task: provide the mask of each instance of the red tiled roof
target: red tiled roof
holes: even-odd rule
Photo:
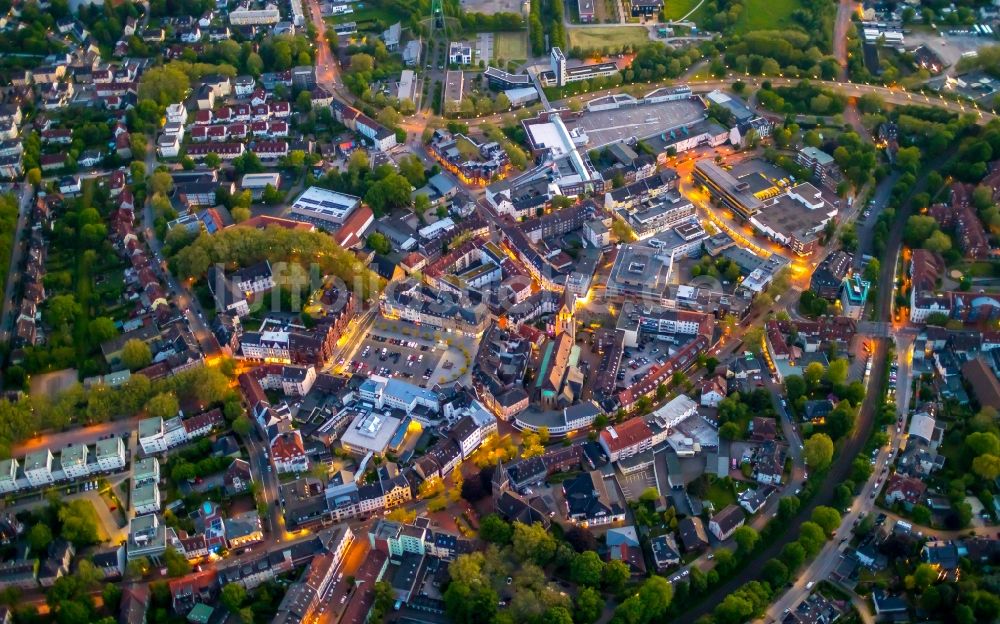
[[[290,461],[305,455],[305,450],[300,432],[296,431],[289,431],[278,435],[271,443],[271,450],[272,454],[276,460],[286,461]]]
[[[349,248],[360,245],[361,241],[360,237],[363,229],[373,218],[373,212],[368,206],[362,205],[352,212],[344,222],[334,237],[338,245],[345,248]]]
[[[607,428],[600,433],[600,437],[611,452],[617,452],[634,445],[652,436],[652,432],[644,419],[640,418],[634,418],[619,425],[615,425]],[[614,435],[610,432],[614,430]]]

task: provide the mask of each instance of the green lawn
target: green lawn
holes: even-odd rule
[[[606,28],[578,28],[568,29],[569,41],[571,46],[586,48],[620,47],[627,44],[640,45],[649,42],[649,35],[646,27],[634,26],[610,26]]]
[[[737,31],[746,32],[761,30],[778,30],[791,24],[791,15],[801,4],[796,0],[746,0],[743,11],[736,25]]]
[[[88,517],[89,522],[93,524],[96,527],[99,539],[103,541],[108,539],[107,531],[105,529],[104,525],[98,516],[92,502],[89,500],[84,499],[85,505],[81,505],[79,510]]]
[[[677,20],[683,17],[697,5],[700,0],[673,0],[664,4],[664,10],[665,16],[667,20]],[[697,13],[691,17],[696,19]]]
[[[386,24],[391,24],[397,21],[405,20],[408,16],[402,15],[389,10],[370,5],[365,8],[358,8],[364,6],[361,4],[353,4],[354,12],[344,15],[326,16],[325,20],[331,23],[336,24],[350,22],[356,22],[358,26],[359,31],[372,27],[372,22],[377,19]]]
[[[954,267],[968,277],[994,277],[1000,274],[1000,263],[995,263],[987,261],[982,261],[978,262],[972,262],[965,264],[960,264]]]
[[[730,504],[735,504],[736,498],[730,487],[726,483],[721,480],[716,480],[709,487],[705,498],[713,503],[716,513]]]
[[[516,59],[526,59],[529,55],[526,32],[499,32],[494,34],[494,40],[493,53],[494,59],[503,59],[507,60]]]

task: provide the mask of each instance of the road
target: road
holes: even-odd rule
[[[14,299],[18,283],[20,282],[21,267],[28,244],[27,235],[27,226],[28,208],[34,195],[34,187],[26,182],[22,182],[19,200],[19,209],[13,244],[12,254],[6,279],[0,326],[0,342],[9,343],[12,335],[17,313]]]
[[[326,24],[323,18],[318,0],[304,0],[316,30],[316,79],[318,84],[333,93],[339,93],[341,85],[337,68],[337,63],[326,37]]]
[[[839,78],[841,82],[848,82],[848,64],[847,37],[848,29],[852,27],[851,17],[859,5],[852,0],[840,0],[836,18],[833,42],[833,53],[838,62],[839,68]]]
[[[844,540],[849,538],[855,519],[873,511],[878,487],[883,486],[887,466],[896,456],[906,430],[906,411],[903,409],[903,419],[899,427],[889,427],[890,443],[880,450],[873,475],[864,486],[844,518],[834,537],[823,549],[804,572],[800,573],[792,587],[773,603],[767,612],[767,621],[777,620],[785,609],[791,608],[808,595],[807,584],[827,578],[839,563]],[[880,389],[884,387],[887,370],[888,340],[878,338],[871,340],[874,345],[872,353],[873,368],[868,387],[875,390],[866,394],[853,435],[841,450],[820,492],[809,506],[809,514],[817,504],[829,504],[832,499],[833,489],[849,477],[851,463],[869,437],[874,425],[874,418],[883,399]],[[879,288],[875,303],[876,321],[891,322],[893,301],[896,266],[902,246],[902,232],[911,207],[908,199],[895,216],[880,269],[879,282],[883,287]],[[911,194],[922,192],[926,186],[926,177],[922,177]],[[909,386],[909,379],[903,381],[902,373],[910,374],[907,361],[907,368],[900,367],[900,386]],[[927,168],[932,171],[943,163],[945,157],[940,157]],[[794,524],[798,525],[807,519],[801,511]],[[908,395],[897,397],[897,402],[906,402]],[[907,357],[898,359],[908,359],[909,348],[907,343],[904,347]],[[791,541],[789,536],[781,542]]]
[[[883,388],[887,377],[888,340],[880,338],[872,338],[872,359],[874,364],[868,386],[876,391],[867,392],[860,408],[854,431],[841,447],[825,479],[817,492],[795,517],[787,521],[787,526],[798,526],[810,519],[813,509],[820,505],[832,506],[835,488],[849,478],[852,463],[866,443],[874,427],[875,418],[883,400],[882,394],[876,390]],[[840,557],[841,542],[849,533],[855,519],[872,508],[876,476],[865,484],[834,537],[804,571],[799,573],[795,585],[772,604],[767,613],[769,622],[777,619],[783,610],[799,603],[808,593],[805,587],[808,583],[826,578],[836,566]],[[692,621],[711,612],[716,605],[746,582],[757,578],[757,572],[768,559],[778,556],[784,545],[798,538],[798,531],[789,531],[742,565],[745,572],[717,586],[693,608],[680,616],[686,621]],[[880,268],[879,284],[894,285],[896,262],[902,246],[902,231],[910,206],[908,202],[897,213],[882,257],[886,259]],[[886,322],[891,321],[894,289],[890,287],[878,288],[874,307],[876,320]],[[879,454],[876,472],[888,461],[890,449],[885,447]],[[918,182],[912,193],[921,192],[926,185],[926,178]],[[940,165],[944,158],[939,158],[936,163],[928,164],[930,170]],[[892,448],[899,448],[894,427]]]
[[[135,431],[142,416],[136,415],[126,419],[116,420],[89,426],[75,428],[60,432],[46,433],[25,440],[13,446],[10,451],[12,456],[19,457],[43,448],[60,449],[70,445],[91,444],[103,437],[112,434],[120,436]]]
[[[254,423],[254,428],[249,435],[244,438],[249,455],[249,462],[251,466],[251,471],[262,485],[263,498],[268,510],[267,516],[270,534],[265,543],[274,544],[287,540],[292,536],[286,531],[284,519],[281,508],[277,503],[280,499],[278,478],[271,465],[267,452],[267,446],[258,436],[258,432]]]
[[[977,114],[979,123],[986,123],[995,118],[994,114],[971,105],[967,106],[962,102],[907,91],[898,87],[889,87],[856,83],[810,79],[810,83],[850,96],[858,97],[868,94],[878,95],[884,102],[901,105],[925,105],[948,110],[957,113]],[[738,74],[731,74],[724,79],[716,79],[688,83],[694,91],[698,92],[729,88],[737,80],[752,84],[757,88],[763,80],[769,82],[774,86],[788,86],[797,84],[803,79],[795,78],[750,76]],[[587,96],[596,97],[595,93]]]
[[[155,231],[155,220],[151,200],[151,196],[147,196],[142,213],[142,224],[147,244],[153,253],[155,263],[160,266],[169,290],[173,296],[172,299],[183,312],[188,322],[189,327],[201,346],[203,352],[207,358],[219,351],[219,345],[208,326],[204,312],[200,303],[190,290],[188,284],[181,284],[161,263],[165,260],[162,250],[162,243],[158,238]],[[147,175],[155,171],[157,164],[154,140],[148,140],[145,161]]]

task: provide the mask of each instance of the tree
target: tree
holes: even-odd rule
[[[853,430],[855,422],[855,409],[846,401],[841,401],[833,411],[827,415],[825,422],[827,432],[832,439],[839,439]]]
[[[413,201],[413,209],[416,214],[422,218],[426,212],[431,206],[430,198],[425,194],[417,194]]]
[[[374,232],[367,237],[367,244],[372,250],[381,255],[389,254],[392,248],[391,243],[385,235],[379,232]]]
[[[591,624],[597,621],[603,610],[605,603],[598,591],[589,587],[583,587],[577,594],[575,602],[574,615],[573,619],[576,624]]]
[[[798,375],[790,375],[785,378],[785,388],[788,399],[790,402],[794,402],[800,397],[805,396],[807,389],[804,379]]]
[[[150,417],[159,417],[165,419],[171,418],[177,414],[179,410],[179,404],[176,395],[172,392],[162,392],[150,398],[146,405],[146,409]]]
[[[230,582],[223,587],[220,593],[220,601],[225,608],[232,613],[237,613],[244,602],[246,598],[246,591],[244,587],[238,583]]]
[[[719,430],[719,437],[728,440],[736,440],[740,438],[742,434],[742,431],[739,425],[733,421],[723,423]]]
[[[914,522],[919,525],[928,526],[930,525],[932,515],[930,510],[927,506],[918,503],[914,505],[911,511],[911,516]]]
[[[987,481],[994,481],[1000,474],[1000,457],[990,454],[983,454],[973,459],[972,464],[972,471]]]
[[[511,102],[508,96],[503,93],[499,93],[496,98],[493,105],[493,110],[496,112],[501,112],[510,110]]]
[[[389,174],[371,186],[365,195],[365,201],[377,215],[383,215],[396,209],[410,205],[412,188],[410,183],[406,178],[394,172]]]
[[[644,581],[638,592],[632,595],[619,605],[612,621],[630,624],[642,624],[659,621],[667,611],[673,596],[673,587],[665,578],[658,576],[653,576]]]
[[[271,184],[267,184],[261,195],[261,201],[267,205],[274,205],[279,204],[284,201],[285,196],[283,192],[282,192]]]
[[[938,227],[937,223],[932,216],[921,215],[914,215],[909,217],[904,228],[903,238],[910,247],[917,247],[923,244]]]
[[[444,594],[444,599],[446,610],[450,619],[457,624],[479,624],[483,622],[493,622],[496,614],[499,597],[489,586],[478,583],[474,586],[470,586],[466,581],[458,580],[453,578]]]
[[[908,575],[905,579],[906,588],[915,590],[919,593],[924,591],[932,585],[937,580],[939,572],[934,566],[926,563],[922,563],[917,566],[912,575]]]
[[[149,365],[152,359],[152,354],[149,345],[140,339],[131,338],[123,346],[121,358],[124,365],[131,370],[136,370],[141,369]]]
[[[845,359],[841,358],[839,359],[834,359],[829,365],[824,375],[824,381],[833,386],[840,386],[846,384],[849,367],[849,362]]]
[[[631,577],[631,572],[627,564],[619,560],[614,560],[607,562],[602,573],[601,585],[607,591],[614,593],[619,593]]]
[[[95,512],[90,501],[85,499],[77,499],[69,502],[59,508],[58,517],[62,525],[60,536],[79,547],[97,543],[98,539]]]
[[[810,389],[814,389],[818,388],[820,382],[823,378],[825,371],[823,364],[819,362],[811,362],[806,368],[803,373],[803,377],[805,382]]]
[[[113,339],[118,335],[118,331],[112,319],[103,316],[92,319],[88,325],[89,335],[92,342],[98,344]]]
[[[426,176],[424,166],[418,157],[412,154],[402,158],[399,163],[398,167],[400,174],[408,180],[413,186],[418,188],[422,186],[426,183]]]
[[[512,543],[514,556],[522,562],[531,561],[542,567],[550,562],[556,551],[557,543],[554,537],[539,522],[529,525],[519,522],[514,522]]]
[[[191,565],[185,556],[169,545],[163,554],[165,564],[169,576],[174,578],[183,576],[189,573],[191,569]]]
[[[510,543],[514,534],[514,528],[496,514],[489,514],[480,521],[480,537],[485,541],[502,546]]]
[[[952,248],[952,243],[950,237],[945,233],[939,230],[934,232],[924,241],[923,246],[926,249],[938,253],[944,253],[948,251]]]
[[[112,612],[117,612],[119,608],[122,594],[122,590],[119,585],[112,583],[106,583],[102,591],[102,599],[105,607]]]
[[[158,194],[167,195],[173,190],[174,186],[173,179],[170,173],[163,171],[155,171],[150,177],[147,184],[149,191],[153,196]]]
[[[811,520],[820,526],[826,534],[833,534],[841,524],[841,516],[837,509],[826,506],[817,506],[813,511],[811,515]]]
[[[965,440],[965,444],[969,449],[972,455],[976,456],[984,454],[1000,455],[1000,437],[991,432],[975,432],[966,436]]]
[[[737,545],[740,553],[745,555],[753,550],[758,542],[760,537],[757,531],[752,527],[747,524],[736,529],[733,534],[733,538]]]
[[[797,542],[789,542],[782,549],[780,556],[781,561],[785,564],[790,572],[794,572],[802,565],[805,560],[805,551],[802,545]]]
[[[829,466],[832,460],[834,447],[831,439],[828,435],[821,433],[814,434],[805,441],[803,454],[806,464],[815,470],[824,470]]]
[[[66,294],[68,295],[57,295],[50,298],[46,303],[45,316],[49,324],[53,326],[60,327],[65,325],[82,313],[82,308],[77,302],[75,296]]]
[[[31,548],[32,552],[40,556],[43,556],[52,540],[53,536],[50,527],[43,523],[36,523],[30,530],[27,537],[28,543]]]
[[[572,581],[578,584],[592,587],[596,587],[600,585],[604,564],[595,551],[589,551],[577,555],[573,559],[570,565],[570,577]]]
[[[779,560],[773,558],[764,563],[762,570],[762,578],[768,581],[774,589],[782,586],[787,582],[789,572],[787,566]]]
[[[190,82],[188,76],[180,67],[179,63],[169,63],[161,67],[154,67],[143,73],[139,86],[139,100],[151,100],[164,107],[172,103],[183,101],[190,87]]]
[[[748,620],[752,617],[754,610],[753,605],[750,601],[743,597],[738,595],[729,595],[720,603],[716,607],[713,612],[715,622],[719,624],[739,624]]]
[[[358,53],[351,56],[349,68],[352,73],[367,72],[373,71],[375,62],[374,58],[371,55],[363,53]]]

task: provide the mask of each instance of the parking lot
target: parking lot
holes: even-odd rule
[[[585,132],[590,140],[589,147],[596,148],[632,137],[643,138],[661,134],[675,129],[694,125],[705,117],[705,109],[698,101],[688,99],[635,106],[626,106],[616,109],[585,113],[575,120],[565,123],[570,130],[578,128]]]
[[[345,363],[351,372],[379,375],[403,379],[422,386],[431,385],[432,380],[437,381],[434,374],[446,348],[442,345],[411,336],[395,337],[373,329],[364,340],[350,362]]]
[[[619,386],[628,387],[641,380],[651,369],[664,363],[668,356],[669,343],[664,341],[648,339],[644,344],[640,341],[640,347],[630,348],[624,350],[617,380]]]
[[[653,465],[627,475],[619,474],[616,475],[623,494],[628,501],[637,501],[643,492],[649,488],[657,488]]]

